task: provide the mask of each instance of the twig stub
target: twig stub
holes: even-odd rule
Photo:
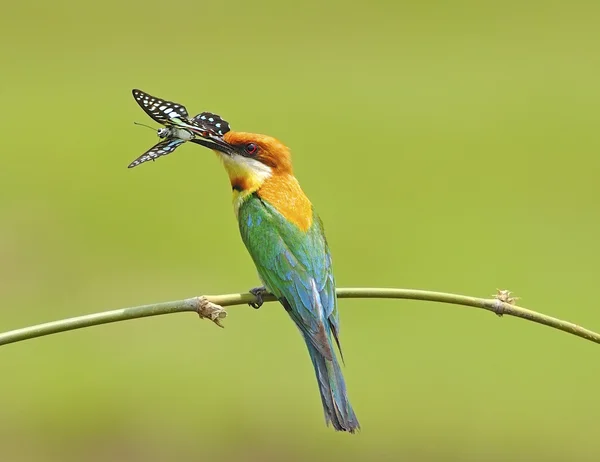
[[[227,316],[227,312],[225,309],[218,305],[209,301],[206,297],[200,296],[196,298],[196,303],[195,310],[201,319],[208,319],[215,323],[218,327],[224,328],[219,319],[223,319]]]

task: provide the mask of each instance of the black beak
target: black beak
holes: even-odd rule
[[[226,154],[232,154],[232,149],[230,145],[223,140],[216,137],[212,137],[208,139],[204,138],[195,138],[189,141],[191,142],[203,146],[212,150],[216,150],[222,152]]]

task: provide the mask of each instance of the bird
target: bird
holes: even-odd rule
[[[214,113],[209,120],[195,120],[196,129],[192,128],[200,137],[190,140],[214,151],[222,161],[229,178],[233,195],[233,205],[242,239],[256,267],[263,286],[250,289],[257,301],[248,304],[259,309],[265,294],[272,293],[284,308],[299,330],[305,342],[316,375],[326,423],[338,431],[354,433],[361,428],[348,397],[346,385],[335,350],[337,346],[343,364],[343,356],[340,343],[340,326],[331,253],[325,236],[322,222],[293,173],[290,149],[277,139],[266,135],[231,131],[228,123]],[[216,124],[227,127],[227,131],[215,129]]]

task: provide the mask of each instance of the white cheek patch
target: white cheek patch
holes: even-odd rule
[[[258,160],[234,154],[232,158],[234,162],[244,165],[245,169],[249,170],[256,178],[261,184],[264,181],[272,175],[272,169]]]
[[[272,168],[255,159],[242,156],[237,154],[229,155],[220,153],[222,159],[229,173],[235,176],[242,176],[249,177],[253,183],[259,185],[261,184],[272,175]]]

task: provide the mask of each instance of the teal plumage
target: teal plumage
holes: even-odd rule
[[[347,397],[346,386],[333,345],[334,340],[339,345],[339,321],[331,256],[324,234],[321,221],[314,212],[311,226],[305,231],[286,219],[279,211],[255,192],[244,198],[239,206],[238,213],[239,228],[244,242],[255,264],[265,287],[277,297],[299,329],[306,343],[315,370],[327,424],[331,423],[336,430],[353,432],[359,429],[359,423]]]

